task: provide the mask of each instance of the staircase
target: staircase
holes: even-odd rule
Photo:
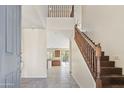
[[[79,48],[81,53],[85,60],[89,69],[90,70],[93,77],[96,82],[96,87],[99,88],[124,88],[124,76],[122,74],[122,68],[116,67],[115,66],[115,61],[110,61],[109,56],[106,56],[104,51],[102,51],[100,44],[94,44],[96,43],[92,41],[85,33],[80,31],[77,26],[76,24],[75,27],[75,40]]]
[[[109,56],[105,56],[103,51],[102,53],[100,67],[101,65],[101,73],[102,87],[107,88],[123,88],[124,86],[124,76],[122,74],[122,68],[115,67],[115,61],[111,61],[109,60]]]

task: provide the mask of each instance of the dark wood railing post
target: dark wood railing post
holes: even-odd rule
[[[101,75],[100,61],[101,57],[101,48],[100,43],[96,45],[96,60],[97,64],[96,62],[97,67],[97,71],[96,82],[96,86],[97,88],[101,88],[102,87],[102,83],[100,75]]]
[[[70,17],[74,17],[74,5],[72,5],[72,10],[70,16]]]

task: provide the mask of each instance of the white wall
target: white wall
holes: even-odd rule
[[[23,6],[22,7],[22,60],[24,64],[22,64],[23,68],[22,73],[22,77],[27,77],[29,78],[34,77],[32,78],[41,77],[39,78],[48,76],[47,75],[47,68],[46,70],[47,63],[46,65],[47,54],[46,49],[47,51],[46,40],[47,38],[46,33],[47,35],[46,26],[47,21],[46,19],[48,15],[47,6],[43,5],[25,5]]]
[[[57,30],[60,29],[58,30],[62,29],[60,30],[65,29],[63,30],[68,29],[73,29],[75,22],[75,18],[70,18],[62,17],[58,18],[60,17],[56,18],[58,17],[53,18],[55,17],[52,18],[52,17],[48,18],[47,19],[47,29],[53,29]]]
[[[69,41],[72,36],[74,26],[75,22],[75,18],[67,18],[63,17],[65,18],[61,18],[57,17],[59,18],[55,18],[49,17],[51,18],[47,18],[47,48],[69,48]]]
[[[116,61],[116,66],[121,67],[123,67],[123,75],[124,73],[124,41],[123,43],[124,37],[124,14],[123,9],[124,11],[124,6],[83,6],[83,21],[82,19],[83,24],[83,28],[87,30],[91,38],[92,37],[96,42],[100,42],[102,46],[103,49],[107,55],[110,55],[111,59]]]
[[[73,77],[81,88],[95,88],[96,87],[95,82],[90,72],[88,66],[87,68],[87,64],[86,64],[84,59],[81,54],[77,45],[75,41],[72,39],[71,44],[71,46],[72,50],[71,48],[72,55],[71,56],[72,60],[71,64],[72,68],[71,69],[72,75]]]
[[[75,23],[79,25],[80,28],[82,28],[82,24],[81,26],[82,22],[82,6],[80,5],[75,5],[74,8],[74,13]]]
[[[47,58],[46,53],[46,31],[44,31],[40,29],[23,29],[22,34],[23,39],[22,42],[22,58],[23,62],[22,67],[22,77],[29,78],[40,78],[45,77],[47,76],[46,61],[46,56]]]
[[[48,30],[47,33],[47,48],[69,48],[69,41],[72,35],[72,30],[60,30],[50,29],[52,30]]]
[[[36,28],[40,28],[45,29],[46,27],[46,22],[48,21],[46,21],[48,14],[48,6],[46,5],[23,5],[22,8],[22,27],[25,28],[33,27]]]

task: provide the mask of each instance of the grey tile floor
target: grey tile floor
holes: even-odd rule
[[[22,78],[21,83],[21,88],[79,88],[79,87],[71,75],[70,76],[69,69],[69,64],[65,63],[62,63],[62,66],[55,66],[49,69],[48,72],[48,77],[46,78]]]

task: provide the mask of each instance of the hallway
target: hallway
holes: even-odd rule
[[[69,64],[67,63],[63,63],[62,61],[62,66],[58,67],[60,66],[57,66],[53,67],[48,70],[48,78],[44,79],[46,78],[42,79],[44,78],[23,78],[21,82],[21,87],[24,88],[79,88],[79,87],[71,75],[70,76],[69,69]]]

